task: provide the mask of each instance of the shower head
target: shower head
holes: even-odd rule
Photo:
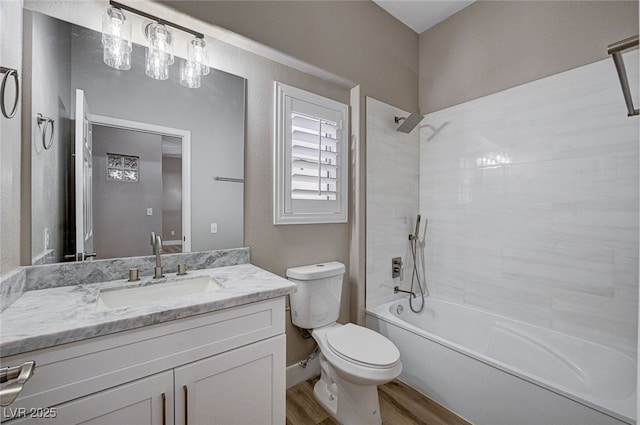
[[[397,132],[398,131],[406,133],[410,133],[418,124],[418,123],[424,119],[424,116],[418,114],[410,113],[409,117],[395,117],[395,122],[398,123],[401,121],[403,121],[401,125],[397,128]]]

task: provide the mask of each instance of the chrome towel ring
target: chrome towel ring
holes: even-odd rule
[[[6,118],[10,119],[14,117],[17,111],[19,96],[19,89],[18,70],[10,68],[0,67],[0,73],[5,74],[2,80],[0,88],[0,108],[2,113]],[[9,77],[13,77],[15,86],[15,98],[11,110],[8,114],[6,107],[5,102],[5,90],[7,81]]]
[[[45,150],[49,150],[53,144],[54,135],[55,131],[55,124],[53,119],[43,116],[40,112],[37,115],[37,123],[40,128],[44,122],[44,126],[42,128],[42,143]],[[50,125],[50,135],[47,142],[46,135]]]

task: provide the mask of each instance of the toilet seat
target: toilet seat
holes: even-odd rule
[[[393,343],[388,339],[380,334],[374,335],[368,334],[376,332],[354,324],[341,325],[335,322],[323,327],[314,329],[310,332],[320,348],[321,362],[325,359],[336,374],[352,384],[359,385],[377,385],[386,383],[398,377],[402,370],[399,352]],[[362,354],[356,345],[367,347],[368,353]]]
[[[393,367],[398,364],[401,356],[397,347],[392,342],[382,335],[372,330],[356,325],[350,323],[327,332],[326,337],[327,344],[332,352],[344,360],[365,367],[381,369],[385,369]]]

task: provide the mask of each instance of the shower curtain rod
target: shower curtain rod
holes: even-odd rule
[[[629,49],[639,46],[639,35],[636,35],[609,45],[608,48],[608,54],[612,55],[613,60],[617,71],[627,108],[629,117],[639,115],[640,111],[634,108],[623,58],[622,57],[622,52]]]

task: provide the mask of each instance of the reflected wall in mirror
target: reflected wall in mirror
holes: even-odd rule
[[[214,69],[201,79],[201,87],[192,89],[179,84],[179,58],[170,68],[170,80],[160,81],[146,77],[144,70],[145,48],[134,43],[131,71],[118,71],[103,64],[101,33],[53,18],[35,11],[25,10],[24,23],[25,86],[30,82],[31,92],[25,94],[27,116],[30,117],[31,169],[32,260],[34,265],[62,261],[78,252],[75,232],[76,216],[74,133],[76,110],[76,88],[83,91],[90,109],[87,119],[88,131],[101,140],[90,166],[93,178],[87,209],[92,212],[97,258],[151,255],[148,233],[154,231],[166,240],[165,251],[196,251],[243,247],[243,183],[216,180],[213,177],[244,179],[245,98],[246,82],[244,78]],[[191,154],[181,160],[167,153],[181,144],[171,132],[145,130],[125,136],[131,140],[109,145],[112,136],[104,135],[104,124],[97,126],[101,119],[134,122],[153,127],[176,129],[190,134]],[[140,157],[139,183],[109,182],[106,153]],[[35,119],[38,113],[54,120],[53,146],[45,150],[42,141],[44,126]],[[156,148],[151,162],[135,152],[145,152],[149,146],[141,145],[134,149],[133,139],[145,139]],[[190,172],[190,191],[185,184],[185,175],[179,182],[175,179],[177,162]],[[110,184],[121,185],[119,200],[112,199],[103,189]],[[176,202],[190,204],[190,217],[184,217],[184,205],[176,208]],[[156,190],[132,190],[153,182]],[[181,230],[190,220],[191,232]],[[108,238],[108,247],[98,248]]]

